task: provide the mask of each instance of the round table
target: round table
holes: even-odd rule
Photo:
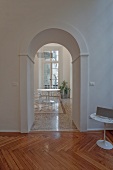
[[[60,92],[60,89],[37,89],[39,93],[40,92],[47,92],[48,93],[47,98],[45,101],[47,103],[54,103],[54,100],[50,100],[49,96],[50,98],[50,92]]]
[[[96,113],[92,113],[90,116],[91,118],[97,121],[104,123],[104,139],[102,140],[98,140],[97,143],[98,146],[104,149],[108,149],[109,150],[113,148],[113,145],[109,142],[106,140],[106,124],[110,124],[108,123],[113,124],[113,119],[111,118],[104,117],[102,116],[96,115]]]

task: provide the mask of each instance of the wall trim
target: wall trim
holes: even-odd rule
[[[101,128],[88,128],[87,131],[98,131],[102,130],[103,132],[104,128],[105,127]],[[108,128],[110,127],[106,128],[106,130],[113,130],[113,128]]]
[[[77,60],[80,58],[80,54],[78,57],[71,62],[72,64]]]
[[[89,55],[89,53],[81,53],[77,58],[72,61],[72,64],[81,57],[88,57]]]
[[[80,53],[80,56],[88,57],[89,55],[89,53]]]
[[[38,25],[37,23],[35,26],[31,25],[30,24],[28,28],[27,26],[27,32],[25,27],[25,30],[23,30],[25,34],[24,36],[24,40],[23,41],[23,36],[20,42],[20,47],[19,51],[23,53],[28,53],[28,48],[31,42],[32,39],[33,41],[33,38],[37,36],[37,35],[43,31],[47,30],[48,29],[54,28],[56,29],[60,29],[65,31],[69,33],[74,37],[78,44],[80,48],[81,54],[82,52],[86,53],[89,52],[88,45],[86,42],[84,35],[80,31],[78,28],[73,25],[58,19],[54,17],[54,19],[48,18],[47,19],[44,15],[44,17],[41,17],[41,19],[37,20]],[[34,55],[33,56],[34,58]]]
[[[21,54],[17,56],[24,56],[28,57],[30,61],[34,64],[35,63],[32,59],[28,54]]]
[[[20,57],[20,100],[21,128],[21,130],[22,134],[24,130],[27,131],[29,122],[27,112],[28,114],[28,106],[27,108],[28,100],[28,92],[24,89],[26,89],[28,85],[27,78],[28,73],[27,66],[27,59],[26,61],[27,56],[34,64],[34,57],[37,51],[38,47],[39,47],[42,45],[44,45],[45,41],[48,41],[45,43],[51,43],[52,39],[49,39],[45,40],[45,38],[47,38],[50,36],[44,37],[46,36],[41,36],[47,34],[48,36],[47,31],[48,31],[56,34],[57,29],[58,29],[58,33],[60,32],[60,33],[63,32],[64,30],[64,35],[68,33],[69,33],[70,38],[70,42],[74,42],[74,51],[69,45],[69,50],[68,48],[68,44],[64,44],[67,46],[65,46],[71,54],[74,59],[72,62],[73,63],[78,59],[80,59],[80,63],[78,69],[77,67],[79,74],[80,72],[80,95],[79,93],[80,99],[80,131],[87,131],[87,125],[88,105],[88,58],[89,54],[88,50],[87,45],[80,33],[77,32],[77,30],[69,28],[68,31],[64,26],[63,30],[60,26],[60,28],[54,26],[49,29],[40,31],[36,34],[34,36],[31,41],[28,45],[26,51],[22,52],[23,51],[21,48],[21,53],[25,53],[23,55],[21,54],[18,56],[26,56],[26,58],[23,57]],[[57,37],[54,41],[57,43],[58,42],[63,45],[63,43],[64,39],[57,39]],[[75,84],[75,82],[73,82],[73,87]],[[42,39],[41,43],[40,40],[40,39]],[[61,29],[62,32],[59,31]],[[26,36],[26,40],[27,42],[27,38]],[[74,113],[74,109],[72,112]],[[28,53],[29,55],[26,54]],[[35,113],[30,113],[33,114]]]
[[[88,121],[87,119],[89,107],[89,83],[88,85],[89,79],[89,59],[88,61],[89,57],[88,59],[89,54],[87,53],[83,53],[85,54],[80,54],[80,130],[83,131],[87,131]]]
[[[21,132],[18,130],[11,130],[7,129],[9,130],[0,130],[0,132]]]

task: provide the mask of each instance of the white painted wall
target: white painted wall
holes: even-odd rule
[[[70,98],[72,98],[72,59],[71,55],[68,50],[64,47],[63,48],[63,81],[64,79],[67,83],[68,81],[68,86],[69,86],[71,90],[70,91]]]
[[[69,83],[68,84],[70,87],[70,65],[71,59],[69,58],[71,58],[70,54],[66,48],[64,46],[63,49],[63,80],[64,80]]]
[[[113,75],[112,77],[113,69],[113,56],[112,58],[113,50],[112,46],[113,42],[113,0],[72,0],[71,1],[67,0],[57,1],[49,0],[47,1],[43,0],[39,1],[23,0],[24,1],[12,0],[9,1],[5,0],[0,0],[0,9],[1,13],[0,18],[0,80],[0,131],[20,131],[20,102],[19,104],[20,95],[19,91],[20,87],[19,85],[15,86],[12,85],[13,82],[20,83],[19,74],[20,74],[20,70],[19,54],[27,54],[27,50],[29,45],[34,36],[45,28],[49,28],[49,26],[54,26],[51,28],[61,27],[68,30],[74,34],[73,28],[77,28],[78,32],[82,34],[88,46],[90,55],[88,68],[89,72],[89,81],[95,82],[95,86],[89,86],[88,95],[88,109],[87,113],[88,129],[101,129],[103,125],[88,118],[90,114],[96,111],[96,106],[102,106],[110,108],[113,108]],[[79,41],[78,44],[81,45],[81,49],[85,51],[81,39],[79,40],[76,33],[77,40]],[[64,37],[64,41],[65,41],[67,37]],[[77,102],[75,98],[74,102]],[[74,45],[72,43],[70,46]],[[79,101],[78,106],[79,108]]]

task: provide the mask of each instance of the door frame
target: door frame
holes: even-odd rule
[[[66,47],[71,54],[72,58],[73,70],[73,101],[76,103],[73,103],[72,111],[73,119],[75,123],[80,131],[86,131],[87,129],[87,124],[88,116],[87,118],[88,112],[88,78],[88,57],[89,55],[87,46],[80,32],[72,27],[68,25],[68,26],[64,24],[63,25],[61,23],[59,28],[54,28],[53,29],[51,25],[49,25],[50,28],[42,31],[35,35],[30,44],[28,48],[28,54],[19,54],[20,58],[20,126],[20,131],[23,132],[28,132],[30,131],[30,127],[33,122],[32,116],[27,113],[31,109],[28,106],[29,103],[28,92],[30,90],[32,91],[33,86],[30,86],[30,81],[28,78],[28,70],[31,69],[28,65],[29,61],[33,64],[34,57],[38,49],[45,44],[55,42],[53,43],[57,43],[61,44]],[[77,95],[76,97],[75,88],[76,84],[75,83],[75,76],[74,70],[79,76],[77,80],[79,85],[78,97]],[[76,116],[78,117],[77,121],[80,122],[77,124],[76,120]],[[23,105],[22,101],[24,97],[25,100]],[[25,75],[24,80],[26,81],[23,81],[23,75]],[[77,103],[78,101],[78,103],[77,107],[75,107]],[[65,41],[65,37],[67,40],[69,41]],[[25,48],[26,46],[26,40],[25,42]],[[76,108],[79,107],[78,111]],[[31,103],[31,107],[33,107],[32,105]]]

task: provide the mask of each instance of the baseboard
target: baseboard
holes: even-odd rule
[[[0,132],[21,132],[18,130],[0,130]]]
[[[87,129],[87,131],[95,131],[104,130],[104,128],[89,128],[91,129]],[[106,128],[106,130],[113,130],[113,128]]]
[[[29,133],[31,131],[22,130],[24,131],[19,132],[22,133]]]

